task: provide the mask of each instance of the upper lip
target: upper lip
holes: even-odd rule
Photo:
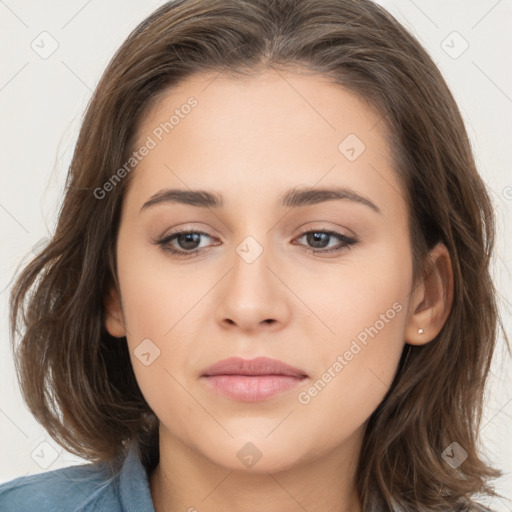
[[[250,376],[265,375],[281,375],[297,377],[298,378],[307,377],[307,374],[302,370],[291,366],[281,361],[264,357],[259,357],[252,359],[245,359],[238,357],[232,357],[227,359],[221,360],[206,369],[201,376],[228,375],[246,375]]]

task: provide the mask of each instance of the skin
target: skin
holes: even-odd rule
[[[322,77],[271,71],[249,78],[237,79],[222,75],[195,75],[161,97],[140,122],[136,147],[192,95],[199,104],[173,128],[137,166],[123,202],[117,250],[120,297],[113,288],[106,302],[106,327],[113,336],[127,336],[134,371],[143,394],[160,421],[160,463],[149,478],[156,512],[201,511],[361,511],[355,487],[355,471],[367,420],[383,398],[393,378],[405,343],[422,344],[432,340],[444,324],[451,301],[451,273],[448,253],[442,244],[432,249],[433,270],[426,280],[414,281],[405,192],[395,172],[381,118],[366,102]],[[214,362],[234,355],[246,358],[268,356],[304,370],[310,377],[297,388],[262,402],[239,402],[212,392],[199,377]],[[366,327],[373,326],[395,303],[400,309],[307,405],[298,401],[298,393],[309,390]],[[350,199],[332,200],[297,208],[280,206],[281,194],[297,186],[317,188],[335,186],[347,188],[372,201],[380,211]],[[223,208],[209,208],[173,203],[160,203],[139,211],[154,193],[166,188],[199,189],[224,195]],[[155,242],[178,230],[207,232],[195,246],[170,242],[173,248],[190,251],[199,246],[199,254],[179,259]],[[332,230],[358,241],[330,254],[319,252],[341,246],[339,238],[327,237],[319,247],[303,233]],[[337,147],[350,134],[356,134],[367,148],[352,162]],[[264,251],[249,264],[236,249],[247,236],[253,237]],[[134,354],[141,341],[148,338],[161,354],[147,367]],[[251,468],[242,463],[236,453],[251,442],[262,456]]]

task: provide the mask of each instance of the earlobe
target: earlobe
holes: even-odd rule
[[[411,295],[410,312],[405,333],[405,342],[412,345],[423,345],[434,339],[441,330],[447,319],[451,308],[453,297],[453,275],[450,255],[444,244],[439,243],[430,251],[425,276],[415,287]]]
[[[105,307],[104,321],[105,327],[109,334],[115,337],[122,337],[126,335],[126,331],[123,316],[121,304],[118,293],[114,286],[111,286],[107,295],[104,300],[104,309]]]

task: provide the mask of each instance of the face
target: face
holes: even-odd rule
[[[381,116],[358,97],[321,77],[269,72],[253,78],[236,79],[220,75],[197,75],[162,96],[141,122],[135,147],[141,157],[124,198],[117,247],[121,326],[110,318],[107,325],[111,333],[126,334],[135,375],[145,398],[161,422],[161,435],[224,467],[242,470],[248,454],[258,459],[253,471],[278,471],[332,453],[348,453],[359,444],[367,420],[383,398],[393,378],[403,347],[413,284],[408,215],[401,184],[394,169]],[[216,378],[207,368],[232,356],[247,360],[263,357],[283,362],[295,369],[291,376],[271,365],[220,371]],[[220,204],[203,194],[197,197],[192,191],[212,193]]]

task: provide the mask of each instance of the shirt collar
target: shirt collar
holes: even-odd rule
[[[140,459],[137,449],[137,443],[132,443],[127,456],[123,464],[119,477],[119,485],[120,499],[123,512],[155,512],[151,495],[147,472]]]

